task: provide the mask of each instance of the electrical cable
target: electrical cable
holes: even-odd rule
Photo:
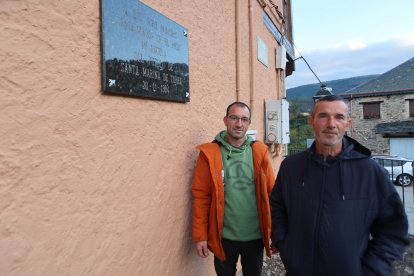
[[[303,59],[310,70],[314,75],[317,78],[318,82],[322,85],[320,86],[325,86],[325,84],[321,82],[317,75],[316,74],[310,66],[306,59],[301,55],[301,56],[293,60],[294,61],[298,60],[299,59]],[[295,47],[296,49],[296,46]]]

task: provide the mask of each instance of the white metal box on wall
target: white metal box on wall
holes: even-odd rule
[[[284,99],[280,100],[266,100],[265,103],[265,143],[271,143],[286,144],[290,143],[289,120],[289,102]]]
[[[287,63],[286,56],[286,49],[284,45],[279,46],[281,47],[276,48],[276,52],[275,55],[276,59],[275,64],[276,64],[276,68],[279,69],[285,70],[286,68],[286,61]]]

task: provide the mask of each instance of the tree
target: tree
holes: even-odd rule
[[[307,124],[307,120],[308,116],[304,113],[300,113],[300,103],[294,100],[290,104],[290,143],[288,149],[290,155],[296,152],[305,150],[307,146],[307,139],[313,138],[313,131],[311,127]]]

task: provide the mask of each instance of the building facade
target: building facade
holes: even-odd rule
[[[349,105],[352,122],[350,130],[350,135],[355,138],[368,148],[375,154],[394,154],[414,159],[414,116],[414,59],[409,60],[374,79],[341,95],[349,101]]]
[[[2,91],[0,123],[0,253],[0,275],[214,275],[212,256],[205,260],[196,256],[191,238],[191,179],[197,156],[196,145],[209,141],[224,127],[222,120],[227,106],[234,101],[244,101],[252,107],[252,130],[258,140],[266,140],[265,101],[282,99],[285,95],[284,80],[294,69],[292,39],[292,18],[289,0],[203,1],[164,1],[146,0],[141,2],[161,15],[185,27],[188,33],[189,102],[181,102],[109,94],[102,91],[101,1],[85,1],[15,1],[5,0],[0,7],[0,48]],[[276,141],[268,146],[276,174],[281,160],[281,145]],[[128,1],[117,1],[118,6]],[[131,42],[130,48],[138,47]]]

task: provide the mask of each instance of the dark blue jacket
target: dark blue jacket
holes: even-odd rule
[[[371,152],[350,137],[344,136],[344,149],[338,156],[325,158],[314,152],[314,145],[304,152],[288,157],[282,162],[270,200],[272,208],[272,240],[279,250],[288,275],[313,275],[317,276],[332,275],[392,275],[392,262],[401,257],[405,248],[409,243],[407,217],[400,198],[385,169],[370,158]]]

